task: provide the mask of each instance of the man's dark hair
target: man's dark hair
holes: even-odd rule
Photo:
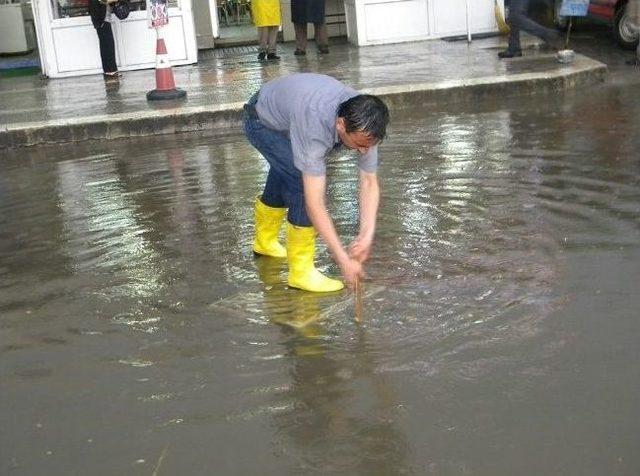
[[[364,132],[374,138],[379,142],[383,140],[386,134],[386,127],[389,121],[389,112],[387,107],[383,101],[375,95],[364,95],[355,96],[340,104],[338,108],[338,117],[344,118],[346,132],[350,133],[358,131]]]

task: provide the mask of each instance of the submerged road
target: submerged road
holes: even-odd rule
[[[622,51],[599,48],[614,64],[611,83],[593,90],[395,113],[389,138],[381,147],[382,202],[375,250],[364,292],[362,327],[354,322],[353,296],[347,291],[326,297],[286,289],[282,262],[252,258],[252,202],[265,178],[265,163],[242,137],[199,134],[19,150],[2,156],[0,198],[0,474],[263,474],[316,474],[631,475],[639,473],[640,309],[640,169],[638,164],[640,99],[635,71],[624,69]],[[333,158],[329,172],[331,208],[343,238],[354,235],[356,170],[349,154]],[[323,249],[317,260],[328,272],[337,272]]]

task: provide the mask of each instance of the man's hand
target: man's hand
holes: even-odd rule
[[[357,236],[354,240],[349,246],[348,250],[350,258],[355,260],[362,264],[364,264],[368,259],[370,255],[372,247],[372,239]]]
[[[365,276],[363,268],[361,263],[354,259],[347,258],[338,263],[340,267],[345,283],[349,289],[354,289],[357,281],[361,280]]]
[[[336,232],[332,221],[326,209],[324,198],[326,186],[326,178],[322,176],[311,176],[303,173],[304,194],[307,212],[312,223],[323,240],[340,268],[346,284],[349,288],[353,289],[357,280],[362,279],[364,275],[363,264],[369,257],[372,247],[379,197],[379,188],[376,174],[360,171],[360,233],[347,250],[345,250]]]

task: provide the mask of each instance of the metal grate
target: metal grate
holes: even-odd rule
[[[254,45],[249,46],[238,46],[222,48],[211,50],[209,50],[210,54],[206,57],[225,58],[241,56],[252,54],[256,54],[258,51],[258,47]]]

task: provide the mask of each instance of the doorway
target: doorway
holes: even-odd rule
[[[257,43],[256,34],[256,30],[252,23],[251,14],[251,0],[209,0],[215,4],[218,27],[216,42],[216,47],[226,47],[246,45]]]

